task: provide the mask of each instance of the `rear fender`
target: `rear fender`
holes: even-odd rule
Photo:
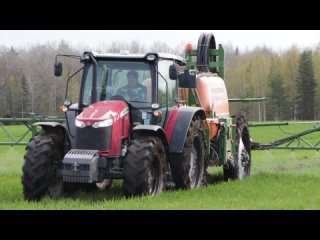
[[[194,116],[199,116],[203,120],[207,119],[206,118],[204,110],[202,108],[194,107],[188,107],[185,106],[173,109],[169,117],[165,130],[168,138],[169,148],[169,153],[181,153],[183,150],[184,144],[186,140],[188,130],[191,122]]]

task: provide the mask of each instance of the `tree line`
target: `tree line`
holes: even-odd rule
[[[292,46],[288,49],[280,52],[276,52],[268,47],[257,47],[250,51],[245,51],[241,53],[238,48],[226,47],[226,60],[225,79],[229,95],[229,98],[245,98],[266,97],[266,102],[254,103],[233,103],[231,107],[232,113],[241,112],[245,112],[250,120],[312,120],[319,119],[320,115],[320,98],[319,94],[320,90],[320,45],[314,49],[309,48],[305,49],[300,49],[296,46]]]
[[[244,112],[250,120],[308,120],[319,119],[320,115],[320,83],[320,45],[312,49],[299,49],[296,45],[277,53],[269,47],[257,47],[251,50],[242,50],[227,43],[225,47],[225,77],[229,98],[239,98],[266,97],[266,102],[256,103],[231,103],[231,113]],[[58,42],[49,42],[45,44],[36,44],[26,48],[17,48],[0,46],[0,117],[26,117],[33,115],[57,116],[65,97],[66,78],[82,66],[79,62],[73,59],[63,59],[63,77],[56,78],[53,73],[53,68],[56,54],[71,54],[80,55],[88,48],[83,46],[73,46],[64,41]],[[148,47],[137,41],[122,41],[109,44],[101,44],[92,50],[99,52],[119,53],[121,49],[126,49],[133,53],[142,53],[147,51],[170,52],[184,57],[184,41],[173,48],[162,42],[156,41]],[[74,102],[78,100],[80,81],[80,74],[71,80],[67,98]]]

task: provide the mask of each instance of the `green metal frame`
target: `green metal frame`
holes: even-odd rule
[[[61,123],[65,122],[65,119],[61,118],[38,117],[33,117],[35,118],[0,118],[0,129],[12,140],[9,142],[5,142],[0,140],[0,145],[12,145],[10,146],[17,145],[26,145],[28,142],[23,141],[26,136],[31,132],[33,138],[38,132],[37,126],[34,126],[34,123],[41,122],[52,122],[52,121]],[[7,126],[2,123],[16,123],[23,124],[26,126],[27,130],[17,139],[15,138],[7,127]]]
[[[219,43],[218,49],[211,49],[207,52],[209,52],[209,56],[216,56],[218,57],[217,61],[210,61],[208,67],[210,68],[214,68],[214,67],[218,69],[218,74],[223,80],[224,78],[224,49],[222,45],[220,44]],[[193,62],[191,58],[197,56],[197,50],[192,50],[190,51],[186,51],[186,55],[187,63],[185,67],[188,70],[192,70],[196,69],[196,62]]]
[[[313,128],[297,133],[285,138],[282,138],[267,144],[253,143],[252,142],[251,148],[252,146],[252,150],[267,150],[271,149],[286,150],[314,150],[319,151],[320,149],[320,139],[317,143],[313,144],[304,139],[303,136],[316,132],[320,131],[320,127],[313,127]],[[273,126],[293,125],[298,124],[308,124],[313,123],[320,124],[320,122],[275,122],[271,123],[249,123],[249,127]],[[293,146],[293,145],[296,140],[298,140],[299,144],[295,146]],[[301,146],[300,143],[302,142],[307,146]],[[283,145],[286,144],[285,146],[280,146]]]
[[[221,166],[222,165],[227,164],[227,160],[231,158],[231,156],[234,160],[236,153],[236,151],[235,144],[231,144],[235,142],[236,134],[236,127],[235,129],[236,123],[236,119],[234,118],[220,118],[222,130],[222,135],[220,138],[218,146],[219,146],[218,152],[219,160],[217,164],[217,165]]]

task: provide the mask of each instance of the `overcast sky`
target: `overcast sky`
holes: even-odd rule
[[[125,41],[137,40],[148,45],[157,40],[165,42],[172,48],[176,47],[180,42],[189,42],[196,43],[201,32],[212,32],[215,36],[217,44],[223,44],[232,43],[233,47],[237,46],[241,49],[245,50],[247,48],[251,49],[257,46],[261,46],[265,45],[273,48],[274,50],[285,49],[289,47],[293,44],[296,44],[300,47],[311,47],[320,42],[320,30],[160,30],[105,30],[101,31],[95,30],[45,30],[32,31],[26,30],[0,30],[0,45],[19,47],[29,46],[36,43],[45,43],[49,41],[59,41],[62,39],[75,46],[82,44],[93,49],[103,43],[109,43],[113,41]]]

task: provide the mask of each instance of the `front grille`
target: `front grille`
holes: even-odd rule
[[[86,164],[88,165],[81,165],[77,167],[77,170],[80,171],[89,171],[90,169],[90,164]],[[64,170],[68,171],[72,171],[74,169],[74,165],[72,164],[64,164],[63,169]]]
[[[88,126],[84,128],[78,128],[77,126],[76,133],[76,139],[75,148],[79,149],[83,149],[105,151],[110,149],[111,136],[112,126],[103,128],[94,128],[90,126]]]

